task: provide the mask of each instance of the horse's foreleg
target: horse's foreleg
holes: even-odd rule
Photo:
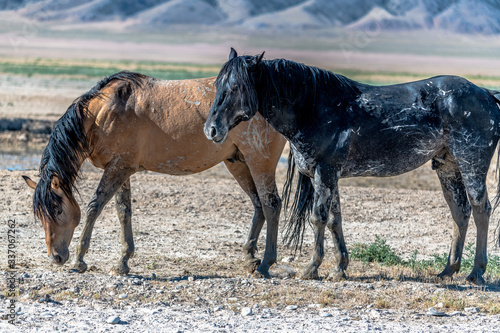
[[[270,277],[269,272],[269,268],[276,262],[277,256],[277,243],[279,219],[281,208],[281,202],[274,179],[274,174],[270,183],[265,186],[258,186],[259,195],[260,196],[264,214],[267,222],[266,245],[264,255],[261,263],[257,270],[259,274],[265,277]]]
[[[227,168],[237,181],[240,186],[250,198],[254,208],[254,214],[249,232],[247,238],[243,247],[245,259],[245,267],[249,273],[254,273],[261,263],[261,259],[255,258],[255,253],[257,250],[257,241],[265,221],[265,217],[256,187],[248,167],[244,162],[238,161],[232,162],[224,161]]]
[[[337,183],[338,179],[334,179],[323,173],[319,166],[316,168],[314,180],[314,202],[311,217],[311,222],[314,229],[314,251],[310,263],[303,272],[302,277],[304,279],[319,279],[318,269],[322,262],[324,255],[324,232],[328,219],[330,207],[332,200],[332,191],[337,191]]]
[[[131,197],[130,178],[128,178],[117,191],[115,195],[116,210],[121,226],[121,233],[122,255],[117,266],[113,268],[113,272],[119,275],[123,275],[128,274],[130,270],[128,264],[128,260],[133,256],[135,247],[134,246],[131,218],[132,213],[131,208]]]
[[[83,259],[89,248],[93,228],[97,218],[106,204],[120,187],[126,179],[128,179],[135,171],[128,169],[124,169],[114,166],[106,169],[94,194],[87,207],[85,222],[79,241],[76,252],[71,271],[82,272],[86,271],[87,265]]]
[[[436,171],[443,191],[444,197],[450,209],[454,221],[452,241],[446,267],[438,276],[442,278],[448,277],[451,278],[454,273],[459,271],[461,264],[462,254],[471,211],[470,205],[468,201],[466,192],[460,172],[455,163],[448,161],[444,164],[437,166]]]
[[[335,187],[334,193],[332,195],[332,203],[330,209],[330,213],[327,225],[331,232],[333,237],[334,245],[334,256],[336,260],[337,265],[329,276],[328,279],[335,281],[341,280],[346,278],[345,271],[347,269],[349,261],[348,252],[345,243],[342,227],[342,221],[340,205],[340,200],[338,191],[338,187]]]

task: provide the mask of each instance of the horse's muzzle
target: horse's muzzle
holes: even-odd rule
[[[66,251],[66,254],[54,253],[54,252],[50,255],[49,259],[50,258],[52,262],[60,266],[64,265],[65,263],[69,258],[69,253],[70,252]]]
[[[226,133],[222,133],[222,131],[218,130],[217,129],[215,125],[210,125],[212,126],[205,127],[204,131],[207,138],[215,143],[219,143],[218,144],[222,143],[226,140],[227,136],[227,131]]]

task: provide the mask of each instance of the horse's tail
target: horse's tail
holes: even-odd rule
[[[493,199],[493,204],[492,213],[497,209],[500,204],[500,145],[498,145],[497,151],[496,174],[496,178],[498,179],[497,190],[494,198]],[[500,113],[500,91],[491,90],[484,88],[491,96],[495,100],[497,107]],[[500,244],[500,232],[499,234],[500,226],[500,221],[496,226],[495,234],[496,242]],[[497,125],[500,126],[500,124]]]
[[[293,246],[295,253],[298,249],[300,250],[302,246],[306,221],[309,221],[309,217],[312,209],[314,196],[314,189],[310,178],[299,173],[299,177],[297,182],[297,186],[292,204],[288,212],[288,206],[292,193],[292,185],[295,172],[295,163],[291,149],[290,151],[288,161],[288,167],[287,174],[282,196],[283,198],[284,208],[286,223],[284,231],[284,243],[288,246]]]
[[[500,144],[498,147],[497,158],[496,166],[497,180],[498,178],[499,182],[497,185],[497,192],[493,200],[493,210],[491,211],[495,211],[496,209],[500,204]],[[497,107],[500,113],[500,92],[498,91],[488,89],[484,88],[490,95],[493,98],[497,105]],[[496,125],[500,127],[500,124]]]

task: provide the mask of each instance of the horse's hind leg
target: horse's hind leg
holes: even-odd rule
[[[445,159],[442,163],[433,159],[433,166],[439,178],[445,199],[450,209],[454,221],[453,230],[452,242],[446,267],[438,276],[442,278],[447,277],[451,278],[454,273],[459,271],[461,264],[462,254],[471,211],[471,207],[467,198],[467,194],[457,164],[449,159]]]
[[[333,194],[332,206],[331,204],[329,218],[327,225],[332,234],[334,243],[334,256],[336,260],[337,265],[332,273],[328,277],[329,280],[338,281],[346,278],[345,271],[347,268],[349,261],[348,252],[345,243],[342,227],[342,219],[341,215],[339,193],[338,195],[338,188]]]
[[[486,270],[487,262],[487,241],[490,213],[491,215],[491,206],[488,197],[486,186],[486,171],[483,176],[477,176],[462,172],[472,209],[477,231],[476,246],[476,250],[473,269],[466,279],[471,283],[482,284],[485,282],[483,276]]]
[[[238,161],[230,162],[225,160],[225,165],[241,187],[250,198],[254,207],[254,214],[249,232],[246,241],[244,245],[245,265],[246,268],[249,273],[253,273],[261,263],[261,259],[255,258],[255,253],[257,250],[257,241],[265,220],[264,212],[260,201],[256,187],[248,167],[244,162]]]
[[[314,186],[314,202],[311,217],[311,222],[314,229],[314,248],[310,263],[303,272],[302,277],[304,279],[319,279],[318,269],[323,260],[324,254],[324,232],[329,218],[329,214],[331,205],[334,205],[339,208],[338,214],[340,214],[340,205],[338,193],[338,178],[334,176],[337,173],[333,171],[331,175],[322,173],[320,166],[317,166],[315,171]],[[339,224],[337,227],[341,227]]]
[[[131,197],[130,178],[128,178],[117,191],[115,195],[115,204],[117,213],[121,226],[121,233],[122,255],[117,266],[113,268],[113,273],[120,275],[124,275],[128,274],[130,270],[128,264],[128,260],[134,255],[134,244],[131,219],[132,212],[131,209]]]
[[[110,167],[106,169],[94,194],[86,209],[85,223],[78,244],[75,257],[71,271],[81,272],[86,272],[87,266],[83,259],[89,248],[93,228],[96,220],[107,203],[125,181],[135,172],[134,170],[122,168],[115,165],[110,165]]]
[[[460,171],[472,210],[477,231],[476,244],[476,250],[473,270],[467,278],[467,281],[478,284],[484,283],[483,275],[486,270],[487,262],[487,241],[490,213],[491,215],[491,206],[488,197],[486,185],[486,179],[489,166],[495,147],[488,143],[489,137],[485,139],[479,137],[472,147],[469,142],[473,139],[467,138],[457,142],[462,144],[461,149],[454,149],[454,156],[456,156],[457,164]],[[464,141],[469,144],[471,149],[464,149],[463,145]],[[497,138],[493,138],[493,142],[498,142]]]

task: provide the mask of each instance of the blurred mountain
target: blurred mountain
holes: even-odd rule
[[[137,0],[0,0],[0,10],[14,10],[22,16],[41,21],[72,23],[113,21],[124,22],[133,29],[160,30],[172,25],[205,25],[235,27],[259,30],[288,31],[334,27],[344,27],[349,29],[390,30],[439,29],[458,33],[475,34],[500,34],[500,0],[494,0]]]

